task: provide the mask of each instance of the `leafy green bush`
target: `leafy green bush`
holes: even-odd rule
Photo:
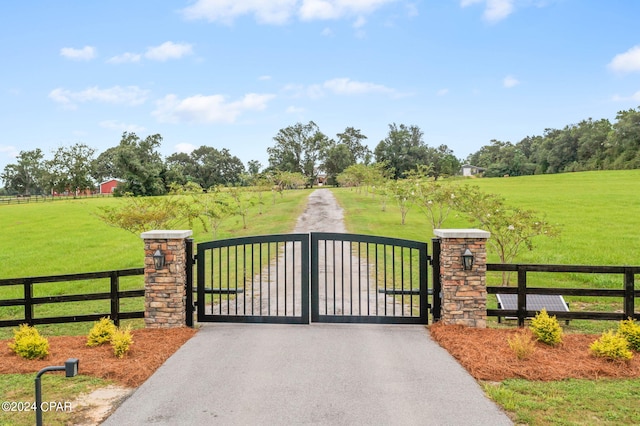
[[[600,335],[602,336],[590,345],[590,350],[594,356],[607,358],[613,360],[628,360],[632,358],[633,354],[629,349],[627,340],[621,335],[610,330]]]
[[[18,329],[14,329],[14,336],[13,343],[9,343],[8,345],[10,349],[20,356],[26,359],[44,359],[49,353],[49,344],[48,340],[40,335],[37,329],[26,324],[22,324]]]
[[[530,328],[538,340],[550,346],[554,346],[562,342],[563,331],[555,316],[550,317],[545,309],[541,309],[531,321]]]
[[[111,340],[111,344],[113,348],[114,354],[116,357],[121,358],[129,351],[131,343],[133,345],[133,340],[130,329],[128,328],[125,329],[117,328],[113,334]]]
[[[629,345],[629,348],[635,351],[640,351],[640,325],[631,318],[627,319],[620,322],[618,329],[618,333],[624,337],[627,341]]]
[[[531,354],[535,351],[535,343],[533,339],[532,335],[525,330],[522,330],[507,339],[509,346],[514,352],[518,360],[525,360],[529,358]]]
[[[112,337],[116,330],[116,326],[111,319],[105,317],[94,323],[94,325],[90,331],[87,338],[87,346],[93,347],[98,346],[111,341]]]

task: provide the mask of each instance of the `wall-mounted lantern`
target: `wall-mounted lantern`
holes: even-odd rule
[[[474,262],[474,257],[471,251],[467,248],[462,255],[463,267],[464,270],[471,270]]]
[[[154,252],[153,256],[153,260],[154,264],[156,270],[160,270],[164,268],[165,262],[165,257],[161,250],[159,249],[158,249]]]

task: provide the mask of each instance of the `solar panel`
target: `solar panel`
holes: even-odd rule
[[[540,311],[545,308],[548,311],[557,311],[568,312],[569,310],[568,306],[561,295],[549,295],[527,294],[526,297],[526,309],[532,311]],[[497,294],[499,309],[510,310],[517,310],[517,294]]]
[[[569,312],[569,308],[562,295],[549,295],[527,294],[526,297],[526,310],[540,312],[543,308],[548,311]],[[507,310],[517,310],[517,294],[496,294],[498,305],[498,309]],[[500,322],[501,317],[498,317],[498,321]],[[508,319],[513,317],[505,317]]]

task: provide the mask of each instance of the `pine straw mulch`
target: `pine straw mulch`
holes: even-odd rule
[[[640,353],[635,353],[631,361],[610,361],[592,356],[589,350],[590,344],[597,339],[600,335],[582,334],[565,334],[562,343],[554,348],[536,341],[535,352],[526,360],[518,360],[507,342],[508,337],[518,332],[518,329],[482,329],[453,325],[445,325],[438,323],[430,326],[431,337],[456,358],[461,365],[477,380],[500,381],[510,378],[520,378],[530,380],[549,381],[570,378],[596,379],[603,378],[640,378]]]
[[[132,331],[133,342],[128,353],[121,359],[116,358],[113,353],[112,347],[108,344],[97,347],[86,347],[86,336],[56,336],[48,337],[50,353],[44,360],[26,360],[18,356],[8,348],[8,343],[13,340],[0,340],[0,374],[35,373],[46,366],[57,365],[63,365],[68,358],[79,358],[79,374],[111,380],[126,387],[138,387],[180,347],[195,334],[196,330],[184,327],[169,329],[141,329]]]

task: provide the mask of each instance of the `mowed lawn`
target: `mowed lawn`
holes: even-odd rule
[[[452,181],[451,185],[476,185],[486,192],[500,194],[509,205],[538,211],[551,223],[559,225],[563,229],[559,238],[538,237],[534,240],[536,248],[532,251],[523,250],[515,261],[522,263],[620,265],[640,265],[640,170],[625,171],[603,171],[502,178],[462,179]],[[387,200],[385,213],[382,209],[381,197],[350,189],[342,188],[333,190],[344,209],[348,227],[351,232],[384,235],[428,241],[434,236],[430,225],[418,207],[410,208],[405,226],[400,224],[400,212],[392,199]],[[444,228],[468,227],[470,223],[465,217],[453,211],[443,225]],[[498,262],[497,256],[490,253],[489,262]]]

